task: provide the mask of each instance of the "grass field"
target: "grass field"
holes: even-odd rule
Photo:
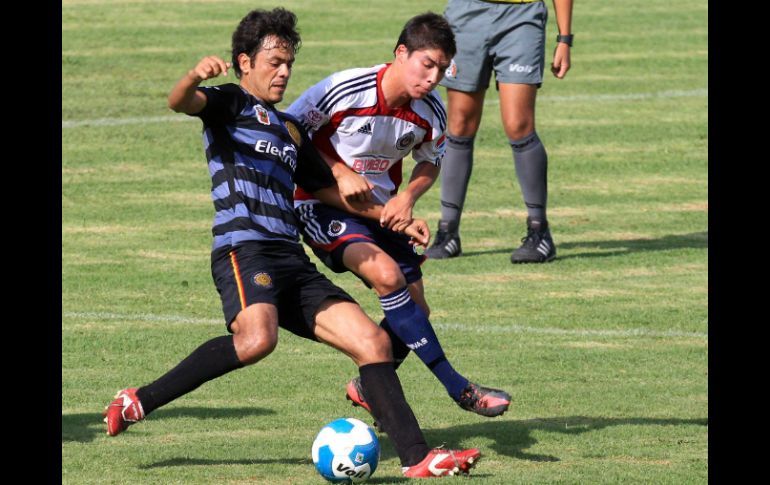
[[[417,358],[410,357],[399,372],[406,393],[431,445],[480,446],[485,457],[471,478],[484,483],[706,483],[708,478],[708,9],[706,0],[627,0],[623,2],[577,0],[574,13],[573,68],[563,82],[548,75],[538,98],[538,131],[549,153],[549,213],[559,258],[548,265],[512,266],[507,258],[524,234],[526,213],[501,125],[496,92],[489,91],[462,228],[464,258],[427,262],[423,268],[434,325],[454,366],[472,380],[510,390],[515,399],[507,415],[491,420],[459,410]],[[345,383],[357,370],[342,354],[282,332],[278,349],[263,362],[215,380],[159,410],[118,438],[107,438],[100,413],[118,388],[151,382],[205,340],[224,333],[220,304],[209,270],[210,228],[213,210],[198,121],[171,114],[165,97],[175,81],[206,54],[228,55],[230,33],[248,9],[275,6],[262,1],[149,1],[63,0],[62,17],[62,482],[68,484],[324,484],[311,465],[310,445],[319,427],[338,416],[369,418],[343,400]],[[283,108],[310,85],[335,70],[387,61],[403,22],[416,13],[443,10],[442,0],[372,2],[319,0],[280,2],[298,14],[304,40]],[[377,321],[381,313],[376,297],[351,275],[326,274],[349,291]],[[404,483],[393,447],[384,435],[382,462],[370,483]],[[434,227],[439,215],[438,184],[419,202],[416,212]],[[553,50],[555,19],[551,2],[547,52]]]

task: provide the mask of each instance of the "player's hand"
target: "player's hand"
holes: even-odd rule
[[[373,185],[363,176],[351,170],[344,170],[338,175],[337,182],[341,196],[350,202],[368,202],[372,200],[372,195]]]
[[[430,238],[430,231],[427,222],[421,219],[413,219],[412,223],[408,225],[404,231],[405,234],[411,236],[410,244],[416,246],[420,246],[424,248],[427,248]]]
[[[556,46],[554,53],[553,63],[551,65],[551,70],[555,77],[559,79],[563,79],[570,68],[570,46],[560,41]]]
[[[412,213],[414,202],[407,192],[402,192],[389,200],[381,211],[380,222],[381,227],[386,227],[396,232],[404,232],[407,227],[413,222]]]
[[[195,80],[199,82],[219,76],[221,74],[227,76],[228,69],[232,66],[230,62],[226,62],[218,56],[207,56],[199,61],[195,68],[189,73]]]

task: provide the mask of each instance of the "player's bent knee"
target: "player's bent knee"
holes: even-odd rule
[[[379,327],[374,327],[374,330],[361,335],[356,340],[357,344],[354,352],[359,365],[363,365],[371,363],[386,362],[393,360],[390,339],[387,333]]]
[[[394,267],[392,268],[385,268],[380,271],[373,277],[371,282],[380,295],[384,295],[389,294],[404,287],[406,285],[406,281],[399,267]]]
[[[250,335],[248,336],[235,336],[234,341],[237,355],[240,362],[245,365],[254,364],[268,355],[277,347],[277,335]]]

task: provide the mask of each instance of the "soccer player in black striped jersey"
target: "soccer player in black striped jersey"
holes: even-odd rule
[[[115,436],[156,409],[215,378],[269,356],[276,346],[279,326],[305,338],[325,343],[352,357],[368,390],[372,411],[390,437],[408,476],[441,476],[470,470],[480,455],[478,449],[454,450],[430,449],[407,402],[395,372],[388,334],[365,315],[351,296],[331,283],[310,261],[299,242],[298,223],[293,211],[294,183],[326,202],[359,214],[378,216],[383,207],[370,204],[354,207],[341,198],[330,170],[314,149],[302,127],[292,116],[277,111],[273,105],[283,99],[300,39],[295,29],[296,15],[279,7],[272,11],[254,10],[244,17],[232,37],[232,63],[215,56],[205,57],[177,83],[167,98],[170,109],[199,117],[203,122],[203,137],[212,183],[212,197],[216,211],[213,225],[212,274],[223,304],[226,328],[232,335],[216,337],[201,345],[169,372],[144,387],[122,389],[105,411],[108,435]],[[227,74],[232,68],[240,83],[200,88],[200,82]],[[427,244],[427,225],[421,220],[404,229],[423,244]]]
[[[379,223],[338,210],[299,188],[295,195],[295,205],[302,224],[304,239],[324,263],[336,272],[352,271],[377,293],[385,316],[381,325],[390,335],[397,367],[412,349],[444,386],[449,396],[462,408],[487,417],[499,416],[508,409],[511,396],[504,391],[477,385],[456,371],[448,360],[428,318],[430,311],[424,293],[421,265],[425,258],[415,253],[407,238],[397,232],[412,223],[412,212],[417,200],[428,190],[437,178],[445,144],[446,115],[437,87],[456,50],[453,34],[447,21],[439,15],[430,12],[413,17],[406,23],[396,43],[393,62],[366,68],[350,69],[332,74],[307,90],[287,109],[309,130],[313,143],[325,157],[337,179],[343,197],[352,200],[373,200],[385,206]],[[347,396],[353,403],[367,408],[368,389],[355,377],[348,385]],[[411,153],[416,163],[406,187],[400,191],[403,158]]]

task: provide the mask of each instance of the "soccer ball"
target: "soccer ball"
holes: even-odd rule
[[[324,426],[317,435],[313,443],[311,452],[313,461],[318,472],[326,479],[332,482],[359,483],[366,481],[375,471],[380,457],[380,447],[378,439],[373,430],[362,421],[352,418],[342,418],[333,421]]]

